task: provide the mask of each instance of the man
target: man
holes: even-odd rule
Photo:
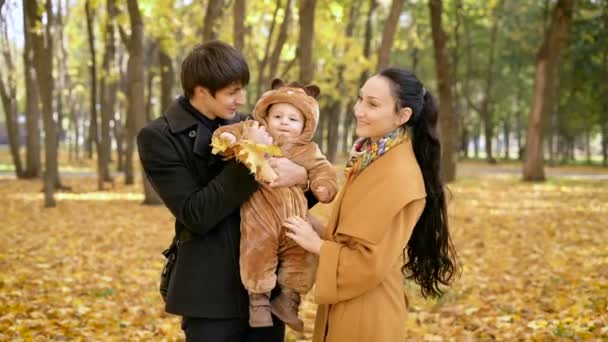
[[[219,157],[211,154],[210,141],[213,131],[219,126],[243,120],[245,116],[235,113],[245,102],[245,87],[250,79],[248,65],[240,52],[225,43],[214,41],[194,47],[181,65],[181,82],[184,95],[173,101],[163,116],[151,122],[140,131],[137,138],[140,158],[146,175],[166,206],[175,217],[175,232],[178,243],[177,257],[167,291],[166,312],[182,315],[182,327],[188,341],[284,341],[284,323],[273,317],[274,327],[253,329],[248,326],[248,295],[241,282],[239,271],[240,207],[258,188],[258,184],[245,166],[234,161],[224,161]],[[272,186],[282,186],[308,183],[305,169],[284,159],[271,162],[280,177]],[[252,140],[262,142],[269,137],[263,128],[254,126],[248,133]]]

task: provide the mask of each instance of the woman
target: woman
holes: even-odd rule
[[[356,133],[360,138],[355,142],[346,170],[346,184],[338,196],[323,237],[319,237],[308,223],[299,218],[290,217],[284,225],[290,230],[285,233],[304,248],[320,256],[315,288],[315,301],[319,303],[313,341],[403,341],[405,337],[404,325],[408,304],[403,291],[403,274],[419,283],[423,296],[441,296],[439,284],[448,284],[455,272],[455,254],[450,240],[444,191],[440,176],[440,145],[436,134],[437,110],[431,95],[413,74],[397,68],[389,68],[370,78],[361,89],[354,111],[357,120]]]

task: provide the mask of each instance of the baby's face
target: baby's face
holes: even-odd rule
[[[304,117],[300,110],[291,104],[285,103],[277,103],[272,105],[269,111],[267,119],[269,132],[275,137],[282,136],[286,138],[296,138],[300,136],[304,127]]]

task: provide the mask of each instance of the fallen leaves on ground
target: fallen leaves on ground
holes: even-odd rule
[[[461,275],[440,300],[422,300],[415,284],[407,283],[406,288],[411,304],[406,327],[411,341],[500,340],[608,339],[608,183],[600,181],[551,181],[543,184],[523,183],[512,177],[463,179],[451,185],[450,220],[453,237],[463,269]],[[140,186],[123,186],[116,182],[117,189],[97,193],[95,179],[70,179],[65,181],[74,192],[58,194],[58,208],[44,210],[40,181],[0,181],[0,217],[2,237],[0,241],[0,340],[183,340],[178,317],[166,314],[156,286],[163,259],[160,253],[170,242],[173,232],[172,216],[162,207],[143,206]],[[316,306],[307,300],[301,313],[307,324],[305,334],[288,333],[288,340],[309,339]],[[313,212],[326,220],[330,205],[319,205]]]

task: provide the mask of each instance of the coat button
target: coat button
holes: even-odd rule
[[[197,131],[193,130],[189,132],[188,136],[191,138],[197,137],[196,136],[196,132]]]

